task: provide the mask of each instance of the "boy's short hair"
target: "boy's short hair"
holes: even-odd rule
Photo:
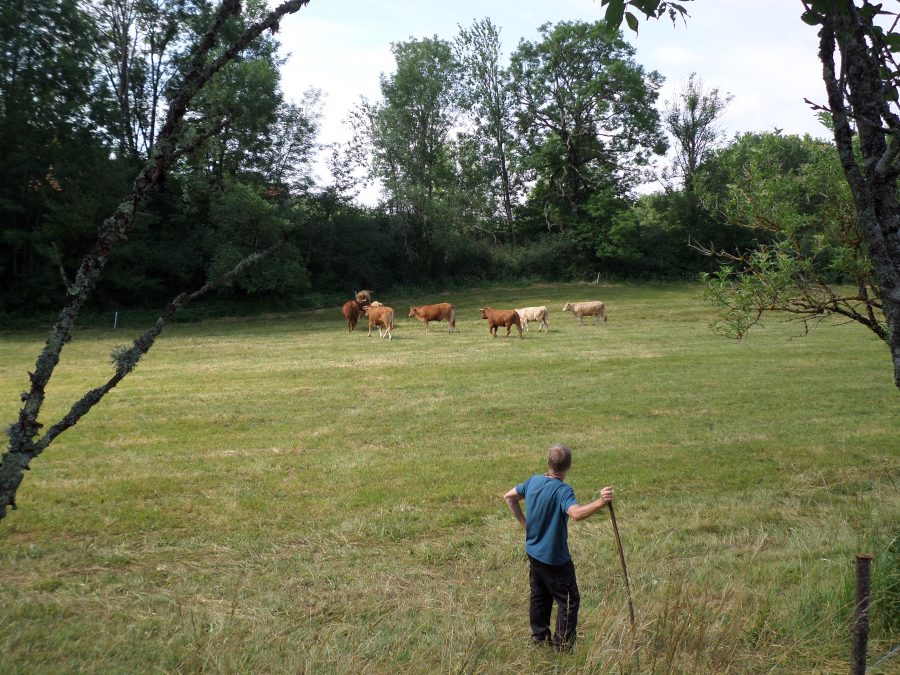
[[[548,467],[555,472],[563,472],[568,471],[571,466],[572,460],[572,448],[563,444],[555,444],[548,450]]]

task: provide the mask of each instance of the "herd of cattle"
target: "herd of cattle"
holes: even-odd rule
[[[373,328],[378,328],[379,337],[386,337],[391,341],[395,315],[394,309],[374,300],[371,290],[364,290],[356,293],[356,299],[347,301],[342,307],[342,312],[350,332],[354,330],[362,314],[368,319],[368,336],[371,337]],[[479,310],[482,319],[487,319],[491,336],[496,337],[498,329],[502,326],[506,328],[506,338],[510,335],[513,326],[517,327],[521,339],[524,330],[528,330],[528,322],[540,322],[539,333],[543,328],[549,332],[548,310],[546,306],[504,310],[487,307]],[[444,321],[448,322],[448,333],[454,332],[456,323],[455,306],[449,303],[409,307],[408,317],[414,317],[423,322],[427,334],[429,322]],[[599,318],[606,322],[607,318],[605,304],[601,301],[589,301],[587,302],[566,303],[562,311],[571,312],[583,325],[585,315],[594,317],[593,324]]]

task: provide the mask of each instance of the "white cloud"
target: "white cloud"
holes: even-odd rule
[[[672,66],[697,68],[702,63],[700,54],[693,50],[681,46],[663,45],[654,52],[654,59]]]

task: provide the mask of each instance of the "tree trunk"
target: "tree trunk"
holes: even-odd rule
[[[885,315],[896,386],[900,389],[900,202],[898,198],[898,168],[896,150],[900,141],[900,121],[887,104],[886,90],[893,83],[881,79],[879,53],[867,44],[865,27],[871,28],[871,18],[862,17],[851,0],[843,0],[825,15],[820,35],[820,58],[834,125],[834,135],[843,168],[855,202],[859,227],[867,246]],[[843,76],[848,94],[845,101],[844,89],[838,79],[834,56],[836,45],[841,55]],[[861,164],[854,155],[852,123],[857,127]]]

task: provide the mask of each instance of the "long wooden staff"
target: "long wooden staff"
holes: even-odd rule
[[[635,620],[629,580],[626,564],[614,510],[612,501],[608,505],[609,512],[614,530],[617,547],[624,576],[625,585],[627,593],[628,606],[631,625],[634,626]]]

